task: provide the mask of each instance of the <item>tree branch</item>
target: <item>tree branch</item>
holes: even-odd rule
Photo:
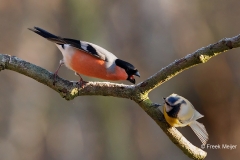
[[[176,60],[167,66],[163,68],[158,72],[143,82],[137,85],[145,92],[149,92],[155,88],[159,86],[168,80],[172,78],[186,69],[188,69],[196,65],[207,62],[209,60],[213,57],[216,56],[221,53],[234,48],[240,47],[240,35],[230,38],[225,38],[214,44],[211,44],[206,47],[201,48],[194,52],[180,59]]]
[[[145,112],[157,123],[173,142],[176,145],[188,156],[193,159],[203,159],[206,157],[207,153],[200,149],[194,146],[176,129],[169,126],[165,120],[163,115],[160,111],[155,103],[152,103],[148,96],[149,92],[159,86],[163,83],[180,73],[184,70],[192,67],[198,64],[205,63],[211,58],[225,51],[235,48],[240,47],[240,35],[232,38],[227,38],[223,39],[216,43],[200,49],[180,59],[173,62],[167,66],[163,68],[158,72],[146,80],[136,85],[128,85],[105,82],[85,82],[84,88],[78,89],[76,82],[67,81],[57,76],[55,85],[53,85],[53,74],[50,72],[40,67],[20,59],[14,56],[0,54],[0,71],[6,69],[12,70],[32,78],[43,84],[48,86],[59,93],[64,98],[67,100],[71,100],[78,96],[89,95],[93,95],[112,96],[122,98],[127,98],[135,101],[138,105],[142,107]]]

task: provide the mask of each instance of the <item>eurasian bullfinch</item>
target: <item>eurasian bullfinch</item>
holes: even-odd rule
[[[38,27],[28,29],[47,39],[55,43],[59,49],[62,53],[63,57],[58,68],[55,73],[55,77],[56,76],[60,67],[65,63],[66,67],[74,71],[80,78],[80,82],[83,81],[80,75],[81,74],[91,77],[100,78],[100,79],[117,81],[118,80],[127,80],[135,84],[135,80],[134,75],[140,77],[138,70],[131,64],[127,62],[117,58],[114,54],[97,45],[88,42],[56,36]]]

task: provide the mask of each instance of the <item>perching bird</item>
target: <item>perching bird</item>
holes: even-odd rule
[[[114,54],[97,45],[88,42],[77,40],[56,36],[38,27],[28,29],[53,42],[54,42],[62,53],[63,57],[58,68],[55,73],[55,78],[60,67],[65,63],[66,67],[74,71],[80,78],[79,83],[83,81],[80,75],[81,74],[91,77],[100,78],[100,79],[117,81],[118,80],[127,80],[135,84],[135,80],[134,75],[140,77],[138,70],[131,64],[127,62],[117,58]]]
[[[198,119],[204,117],[204,116],[200,114],[188,100],[183,97],[176,94],[172,94],[166,98],[163,98],[165,102],[164,105],[160,109],[163,113],[166,120],[172,127],[183,127],[189,125],[198,137],[202,143],[203,144],[205,145],[207,142],[209,138],[208,139],[208,134],[203,124],[200,123],[196,121]]]

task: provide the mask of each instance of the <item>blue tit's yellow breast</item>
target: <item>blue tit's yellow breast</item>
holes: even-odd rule
[[[173,127],[178,127],[182,125],[180,121],[179,122],[178,118],[169,117],[166,111],[165,106],[163,108],[164,116],[167,122]]]

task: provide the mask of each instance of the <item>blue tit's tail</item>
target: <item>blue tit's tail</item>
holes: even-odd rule
[[[204,125],[196,121],[194,121],[189,124],[189,125],[198,137],[202,143],[202,144],[206,145],[207,141],[208,141],[209,137]]]

